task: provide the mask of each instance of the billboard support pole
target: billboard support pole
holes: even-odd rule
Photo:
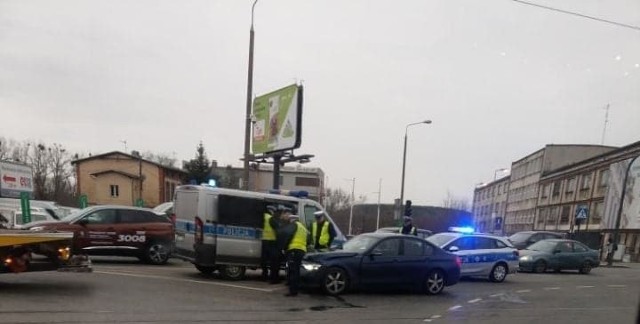
[[[632,165],[640,156],[640,154],[632,159],[626,169],[622,185],[620,199],[617,214],[615,226],[613,236],[613,243],[617,245],[618,243],[620,233],[620,225],[623,207],[628,176]],[[613,253],[610,253],[607,259],[607,266],[611,266],[613,262]]]
[[[252,6],[251,13],[250,42],[249,47],[248,70],[247,86],[246,109],[245,131],[244,154],[243,176],[242,187],[243,190],[249,190],[249,171],[250,149],[251,123],[252,94],[253,74],[254,38],[254,26],[253,22],[254,18],[254,12],[255,6],[258,0],[255,0]]]
[[[282,155],[280,154],[277,154],[273,155],[273,162],[274,166],[273,173],[273,189],[280,189],[280,170]]]

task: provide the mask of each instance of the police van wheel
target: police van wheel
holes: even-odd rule
[[[227,280],[240,280],[244,278],[246,270],[246,267],[242,266],[226,265],[227,266],[222,266],[220,269],[220,273],[223,278]]]
[[[216,269],[216,267],[210,266],[205,266],[195,265],[196,269],[200,272],[205,275],[211,275]]]
[[[144,253],[144,260],[151,264],[157,265],[161,265],[166,264],[169,258],[170,254],[170,250],[168,245],[162,242],[153,242],[148,245]]]
[[[323,291],[328,294],[334,296],[340,295],[346,291],[348,286],[348,277],[346,273],[343,269],[334,267],[327,269],[327,270],[324,276],[322,287]]]
[[[490,274],[489,279],[493,282],[502,282],[506,279],[508,271],[506,264],[505,264],[501,262],[501,263],[496,264],[493,268]]]
[[[442,292],[444,288],[445,284],[444,275],[441,270],[432,270],[427,276],[425,284],[426,284],[425,289],[427,294],[432,295],[436,295]]]

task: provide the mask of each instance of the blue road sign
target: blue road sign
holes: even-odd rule
[[[581,219],[583,220],[588,218],[588,206],[584,205],[579,205],[576,210],[576,214],[575,218],[577,219]]]

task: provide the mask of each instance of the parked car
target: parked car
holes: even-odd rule
[[[438,294],[447,286],[456,284],[460,276],[460,262],[459,258],[422,239],[416,237],[389,233],[369,233],[359,235],[345,243],[342,250],[320,253],[312,253],[305,256],[301,269],[301,278],[303,285],[313,287],[321,287],[325,293],[332,295],[338,295],[353,289],[398,288],[414,288],[418,287],[428,294]]]
[[[587,274],[595,267],[599,266],[599,252],[588,247],[582,243],[577,241],[564,239],[551,239],[541,241],[531,245],[526,249],[520,251],[519,266],[521,271],[529,271],[539,273],[543,273],[550,269],[558,272],[562,270],[578,270],[580,273]]]
[[[39,221],[57,221],[51,215],[41,208],[30,208],[31,213],[31,221],[25,224],[23,221],[22,212],[20,208],[10,207],[0,205],[0,214],[2,217],[0,220],[3,224],[3,228],[16,229],[20,229],[24,227],[24,225]]]
[[[501,282],[505,280],[508,274],[517,272],[518,266],[518,251],[506,238],[485,234],[478,234],[452,233],[446,232],[429,236],[426,240],[440,247],[444,250],[458,255],[461,259],[462,264],[461,269],[461,277],[483,277],[495,282]]]
[[[166,215],[171,218],[173,213],[174,203],[175,202],[165,202],[153,208],[153,211],[159,214],[162,214]]]
[[[561,233],[542,231],[524,231],[522,232],[518,232],[514,234],[509,237],[509,241],[519,250],[524,249],[533,244],[539,241],[547,239],[563,239],[565,235]]]
[[[31,230],[51,230],[70,231],[75,233],[73,250],[95,255],[134,256],[151,264],[164,264],[168,260],[174,244],[174,229],[173,224],[167,216],[154,213],[151,209],[123,206],[113,206],[106,205],[86,208],[78,212],[74,213],[59,221],[51,222],[40,222],[30,223],[24,227]]]
[[[385,228],[380,228],[375,232],[378,233],[399,233],[400,229],[399,227],[383,227]],[[433,235],[433,232],[425,229],[417,229],[417,237],[424,239],[428,237],[429,236]]]

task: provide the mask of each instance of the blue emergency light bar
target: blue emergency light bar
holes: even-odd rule
[[[298,191],[288,190],[273,189],[269,190],[269,193],[274,194],[276,194],[290,196],[298,198],[308,198],[310,194],[306,191],[301,191],[303,190]]]
[[[475,232],[474,228],[472,227],[449,227],[449,229],[447,229],[451,232],[454,232],[466,234],[471,234]]]

